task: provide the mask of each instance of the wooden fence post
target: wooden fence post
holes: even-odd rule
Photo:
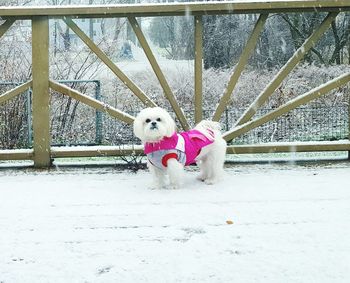
[[[203,99],[202,95],[203,90],[202,81],[203,63],[202,65],[203,59],[203,23],[202,16],[195,16],[194,18],[195,34],[194,39],[195,37],[195,71],[194,69],[195,80],[194,84],[195,88],[194,96],[195,116],[195,124],[198,124],[203,118]]]
[[[350,96],[348,99],[348,139],[350,142]],[[348,151],[348,159],[350,162],[350,151]]]
[[[50,148],[50,113],[49,109],[50,105],[49,88],[49,21],[47,16],[39,16],[32,19],[32,63],[33,85],[32,89],[33,93],[32,113],[33,125],[33,138],[34,160],[34,166],[38,168],[48,167],[51,165]]]

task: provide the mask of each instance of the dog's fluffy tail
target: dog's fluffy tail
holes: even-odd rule
[[[197,124],[195,128],[209,129],[212,130],[221,132],[221,126],[219,122],[212,121],[208,120],[203,120]]]
[[[213,133],[214,135],[214,139],[217,137],[221,136],[221,126],[219,122],[212,121],[208,120],[202,120],[202,121],[198,123],[195,127],[196,130],[198,130],[204,134],[207,138],[212,139],[213,139]]]

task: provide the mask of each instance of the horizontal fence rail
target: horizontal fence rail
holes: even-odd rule
[[[8,17],[29,18],[37,16],[47,16],[53,18],[58,17],[69,16],[74,18],[83,17],[81,18],[93,17],[104,18],[109,16],[114,17],[125,17],[129,15],[136,17],[171,16],[188,15],[189,13],[193,15],[230,14],[267,13],[292,12],[327,12],[336,11],[338,12],[350,10],[350,4],[348,0],[304,0],[291,0],[285,1],[272,0],[268,1],[224,1],[176,3],[156,4],[150,4],[144,5],[140,4],[128,5],[107,5],[101,6],[97,5],[79,6],[63,6],[31,7],[0,7],[0,17]]]
[[[17,20],[30,20],[32,24],[32,79],[0,95],[0,106],[17,97],[28,89],[32,89],[32,110],[33,148],[28,149],[0,150],[0,160],[34,160],[34,167],[50,167],[54,158],[134,155],[142,154],[142,146],[136,145],[73,147],[53,147],[50,131],[50,91],[54,91],[90,107],[99,114],[103,113],[123,123],[130,130],[135,116],[50,78],[49,45],[49,19],[60,19],[106,66],[145,107],[155,107],[159,103],[144,91],[124,72],[117,65],[76,23],[76,18],[98,18],[121,17],[126,18],[147,58],[168,103],[182,129],[186,130],[205,117],[217,121],[228,120],[227,110],[233,99],[234,91],[263,32],[268,18],[275,13],[325,13],[323,20],[300,46],[255,99],[232,123],[233,127],[226,126],[223,137],[229,142],[242,136],[267,123],[281,119],[288,113],[332,91],[348,85],[350,81],[350,73],[343,74],[294,98],[264,114],[256,117],[262,107],[272,96],[287,77],[321,39],[341,13],[350,11],[350,0],[325,0],[321,1],[305,0],[297,0],[285,1],[272,0],[268,1],[231,1],[152,4],[68,6],[28,7],[0,7],[0,18],[3,22],[0,26],[0,38],[4,36]],[[184,16],[193,18],[194,28],[194,104],[193,115],[183,110],[170,86],[169,81],[154,54],[137,18],[142,17],[163,17],[166,16]],[[203,91],[203,36],[204,32],[203,17],[209,15],[226,15],[229,14],[258,14],[257,20],[247,40],[237,63],[215,108],[209,115],[203,109],[204,100]],[[302,141],[259,144],[229,144],[227,154],[278,152],[339,151],[350,151],[349,128],[347,139],[332,142],[328,141],[300,142]]]

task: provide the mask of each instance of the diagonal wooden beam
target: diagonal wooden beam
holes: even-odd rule
[[[15,21],[15,19],[9,19],[5,21],[0,27],[0,38],[2,37],[13,24]]]
[[[134,117],[128,114],[95,99],[81,93],[65,85],[50,80],[49,82],[50,88],[56,91],[68,96],[81,102],[100,111],[108,113],[111,116],[128,124],[133,124],[134,118]]]
[[[251,34],[235,68],[235,69],[231,76],[225,91],[221,98],[219,103],[213,116],[213,121],[219,121],[223,112],[224,112],[229,103],[231,99],[232,93],[248,61],[253,50],[254,50],[259,38],[260,34],[264,27],[266,21],[268,17],[268,14],[261,14]]]
[[[304,56],[318,41],[326,31],[327,31],[331,24],[338,14],[338,12],[331,12],[327,16],[318,28],[313,33],[294,54],[288,61],[280,70],[274,78],[265,88],[237,121],[235,125],[240,125],[249,121],[255,114],[261,105],[263,105],[266,101],[274,92],[279,86],[285,78],[294,68],[301,60]]]
[[[195,36],[195,68],[194,73],[195,79],[194,86],[194,94],[195,116],[195,124],[199,123],[203,118],[203,105],[202,100],[203,102],[202,91],[202,80],[203,58],[203,23],[202,16],[194,16]]]
[[[180,123],[185,130],[189,130],[189,125],[185,116],[182,110],[179,106],[174,95],[171,90],[169,85],[154,55],[137,21],[134,17],[128,17],[129,22],[133,29],[153,69],[163,89],[165,96],[170,103]]]
[[[227,132],[223,136],[225,140],[231,140],[243,134],[248,132],[253,129],[282,115],[288,112],[321,96],[327,93],[332,90],[350,82],[350,73],[346,73],[320,86],[313,89],[302,95],[295,98],[271,112],[257,119],[238,126]]]
[[[150,99],[141,89],[137,87],[133,81],[116,66],[112,61],[79,27],[74,23],[72,19],[68,18],[64,18],[65,22],[86,45],[100,58],[115,75],[131,90],[146,106],[151,107],[155,107],[158,105]]]
[[[16,87],[8,91],[1,95],[0,96],[0,105],[5,102],[11,99],[27,90],[28,88],[32,87],[32,81],[29,81]]]

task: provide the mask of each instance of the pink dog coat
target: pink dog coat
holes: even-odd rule
[[[196,162],[196,158],[199,154],[202,148],[214,142],[214,134],[211,130],[209,132],[213,139],[210,139],[198,130],[191,130],[189,131],[180,133],[180,134],[175,133],[170,137],[164,137],[161,141],[153,143],[145,143],[144,151],[148,158],[149,162],[160,169],[164,169],[167,165],[167,161],[172,158],[176,158],[181,164],[185,165],[189,165]]]

